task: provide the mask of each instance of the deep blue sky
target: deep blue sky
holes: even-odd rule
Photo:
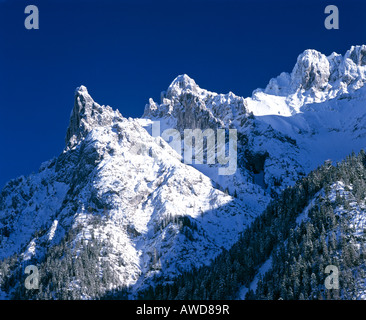
[[[211,0],[179,1],[107,1],[59,1],[55,0],[39,1],[0,0],[0,135],[1,139],[0,164],[0,189],[9,179],[38,170],[40,163],[58,155],[62,151],[75,88],[82,84],[86,86],[96,102],[118,108],[124,116],[138,117],[142,115],[144,107],[150,97],[159,102],[160,92],[165,89],[177,75],[185,73],[194,78],[201,87],[221,93],[233,92],[238,95],[249,96],[256,87],[264,87],[270,79],[283,71],[291,72],[298,54],[309,48],[316,49],[328,55],[334,51],[344,54],[351,45],[366,44],[366,4],[361,1],[302,1],[298,0],[286,1],[262,0],[251,1]],[[338,5],[340,16],[340,30],[326,30],[324,26],[324,9],[329,3]],[[26,30],[24,26],[24,8],[30,4],[38,5],[40,13],[40,30]]]

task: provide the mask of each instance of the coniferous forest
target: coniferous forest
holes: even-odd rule
[[[177,278],[171,279],[155,278],[157,285],[139,293],[138,299],[238,299],[241,288],[246,287],[245,299],[305,299],[352,299],[362,297],[365,286],[366,229],[364,225],[366,209],[365,201],[366,193],[366,154],[362,150],[358,155],[354,153],[335,166],[327,162],[297,182],[294,186],[286,188],[242,234],[238,242],[233,245],[230,250],[223,250],[210,265],[184,273]],[[24,265],[18,263],[19,256],[15,255],[2,261],[0,265],[1,280],[1,289],[7,293],[11,288],[12,299],[79,299],[92,296],[98,299],[128,299],[129,288],[109,289],[118,282],[112,268],[107,260],[99,259],[108,246],[93,238],[86,243],[74,241],[75,248],[83,248],[78,256],[73,255],[69,246],[78,230],[72,230],[59,245],[48,248],[40,268],[40,288],[35,292],[26,289],[17,283],[24,283]],[[339,269],[339,289],[326,289],[325,280],[328,275],[325,270],[329,264]],[[259,269],[266,261],[270,261],[270,268],[264,273],[258,274]],[[195,224],[184,222],[184,228],[188,230],[196,228]],[[255,278],[257,284],[252,291],[251,284]],[[70,283],[74,288],[65,288],[64,283]],[[103,224],[102,219],[96,219],[95,224]]]
[[[222,252],[209,267],[204,267],[184,274],[172,283],[151,287],[139,296],[143,299],[237,299],[241,286],[249,287],[262,264],[271,258],[271,268],[264,274],[258,275],[256,290],[247,290],[245,299],[297,299],[353,299],[361,296],[365,287],[366,227],[362,225],[365,219],[366,173],[366,154],[362,150],[358,155],[354,153],[335,166],[327,162],[300,180],[292,187],[286,188],[280,196],[270,204],[243,234],[240,239],[230,250]],[[339,289],[325,287],[325,278],[330,275],[324,271],[328,265],[336,266],[339,271]],[[302,214],[306,219],[300,219]]]

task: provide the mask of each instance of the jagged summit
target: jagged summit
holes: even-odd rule
[[[195,80],[190,77],[186,74],[181,74],[183,75],[178,75],[172,82],[169,87],[170,88],[177,87],[177,86],[182,89],[189,88],[191,89],[192,88],[196,86],[196,84]]]
[[[298,56],[297,61],[291,73],[284,72],[275,78],[272,78],[266,88],[254,90],[252,97],[246,99],[246,104],[249,110],[256,115],[274,115],[289,116],[301,112],[301,108],[305,105],[315,103],[319,103],[356,91],[365,85],[366,81],[366,46],[352,46],[343,56],[334,52],[328,56],[310,48]]]
[[[347,52],[345,55],[345,58],[348,58],[352,60],[356,65],[361,66],[365,66],[366,64],[366,45],[360,45],[356,46],[352,46]]]
[[[188,75],[184,74],[176,77],[166,91],[161,92],[161,104],[156,103],[153,99],[149,99],[149,103],[145,107],[144,113],[142,117],[147,119],[163,121],[165,127],[177,127],[179,130],[201,128],[228,127],[235,116],[245,113],[244,99],[230,92],[226,94],[220,94],[203,89],[191,78]]]
[[[76,88],[75,90],[75,94],[79,94],[84,93],[88,94],[88,92],[87,88],[83,85],[80,85],[82,86]]]
[[[91,131],[94,128],[100,126],[106,126],[111,124],[115,121],[119,121],[123,118],[117,109],[115,112],[110,106],[102,106],[95,102],[90,95],[86,87],[83,85],[75,89],[74,106],[71,113],[69,125],[66,135],[66,150],[71,149],[81,140],[86,137],[87,133]]]
[[[271,79],[265,89],[255,89],[252,96],[245,99],[245,104],[254,115],[265,115],[276,114],[288,116],[298,113],[305,104],[322,102],[359,89],[366,83],[366,45],[358,45],[350,48],[343,56],[334,52],[328,56],[314,49],[308,49],[299,55],[291,72],[283,72],[278,76]],[[160,105],[151,99],[145,108],[142,118],[170,117],[180,105],[186,106],[185,101],[195,101],[197,112],[202,108],[208,107],[214,115],[214,110],[210,106],[212,100],[213,108],[217,101],[222,104],[224,100],[239,101],[243,99],[230,92],[226,94],[219,94],[203,89],[190,77],[186,73],[176,77],[169,86],[167,90],[162,92]],[[242,110],[231,110],[240,113],[244,112],[245,108],[241,107]],[[222,112],[227,113],[227,109]]]
[[[306,90],[309,90],[310,88],[314,88],[314,90],[323,90],[327,87],[330,74],[330,65],[328,60],[326,56],[315,50],[305,50],[303,54],[299,55],[297,62],[291,74],[291,86],[294,88],[298,88]]]
[[[162,98],[165,98],[172,99],[186,93],[199,94],[204,95],[208,93],[208,91],[206,90],[201,89],[197,84],[192,78],[185,74],[184,74],[177,76],[169,86],[166,92],[162,91]]]
[[[284,95],[288,95],[299,90],[308,91],[328,91],[344,89],[354,81],[363,80],[359,83],[353,85],[350,89],[357,89],[365,83],[365,69],[363,68],[366,63],[366,45],[360,46],[353,46],[348,50],[344,56],[333,52],[331,55],[327,56],[313,49],[308,49],[298,56],[295,66],[290,74],[284,72],[276,78],[270,80],[269,84],[264,91],[266,94]]]

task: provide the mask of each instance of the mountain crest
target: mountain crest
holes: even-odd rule
[[[361,66],[365,66],[366,64],[366,45],[363,45],[359,46],[353,46],[349,49],[345,55],[345,58],[348,58],[352,60],[356,65]]]
[[[344,93],[350,91],[356,90],[363,86],[366,81],[366,46],[353,46],[346,52],[344,56],[336,53],[327,56],[313,49],[308,49],[298,56],[297,61],[291,73],[282,72],[278,77],[271,79],[268,85],[263,93],[274,95],[287,96],[295,93],[301,90],[307,92],[330,92],[327,96],[322,97],[321,102],[328,98],[332,98],[339,93]],[[257,89],[254,93],[263,90]]]
[[[93,128],[103,126],[111,125],[116,119],[121,120],[122,116],[117,109],[115,112],[110,106],[101,106],[93,100],[85,86],[81,86],[75,89],[74,106],[70,118],[69,126],[67,130],[65,142],[66,142],[66,150],[71,149],[81,141]]]
[[[291,74],[291,84],[294,89],[300,88],[306,90],[312,88],[316,90],[323,90],[327,87],[330,74],[330,64],[326,56],[319,52],[315,50],[310,49],[306,50],[298,57],[297,62]]]
[[[199,87],[194,80],[187,75],[183,74],[176,77],[173,81],[168,88],[167,92],[167,96],[170,97],[178,96],[182,94],[182,92],[185,92],[189,90],[193,92],[196,92],[201,89]]]

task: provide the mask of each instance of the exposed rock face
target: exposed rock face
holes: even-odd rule
[[[277,77],[270,80],[265,90],[258,89],[254,91],[252,100],[263,100],[262,95],[279,96],[286,98],[286,105],[283,109],[281,115],[293,114],[299,112],[301,107],[305,104],[322,102],[334,98],[343,94],[357,90],[365,84],[366,80],[366,45],[361,46],[352,46],[343,56],[337,53],[333,53],[327,57],[323,54],[315,50],[306,50],[299,56],[295,65],[291,73],[282,73]],[[254,106],[248,108],[256,114],[262,114],[261,109]],[[246,101],[249,106],[252,103],[249,97]],[[272,111],[266,110],[267,114]],[[273,114],[278,113],[273,110]]]
[[[143,118],[156,119],[169,119],[173,121],[171,124],[181,131],[188,128],[193,129],[197,128],[202,129],[222,127],[232,127],[231,123],[237,115],[245,115],[244,99],[235,95],[231,92],[227,94],[219,94],[202,89],[197,85],[193,79],[186,75],[180,75],[171,83],[166,92],[162,92],[162,100],[159,106],[151,98],[146,106]]]
[[[297,62],[292,72],[291,77],[291,84],[293,88],[297,88],[307,90],[311,88],[315,90],[325,90],[328,84],[330,73],[330,65],[328,60],[326,56],[315,50],[307,50],[297,58]]]
[[[364,45],[360,46],[352,46],[350,50],[346,53],[345,58],[349,58],[358,66],[365,66],[366,64],[366,46]]]
[[[69,127],[68,127],[66,135],[66,145],[68,149],[73,148],[78,142],[86,137],[86,136],[93,128],[111,125],[115,121],[119,121],[122,116],[117,109],[115,112],[110,106],[101,106],[92,99],[85,86],[80,86],[75,90],[74,107],[71,114]]]
[[[219,128],[234,129],[238,131],[238,158],[237,162],[238,168],[235,174],[223,177],[217,175],[219,165],[193,165],[206,174],[224,190],[228,190],[230,194],[236,194],[240,197],[245,197],[245,191],[248,181],[255,180],[254,172],[248,163],[248,155],[263,154],[268,153],[269,155],[262,168],[264,181],[261,186],[266,186],[268,193],[277,192],[281,189],[277,186],[295,182],[304,170],[297,159],[299,150],[296,142],[278,132],[274,132],[270,126],[251,117],[245,105],[245,99],[230,92],[226,94],[219,94],[200,88],[193,79],[186,75],[179,75],[170,85],[167,90],[162,93],[162,100],[160,105],[150,99],[142,118],[160,122],[162,132],[166,128],[178,129],[183,140],[184,129],[211,129],[215,131]],[[281,155],[283,153],[290,155],[291,161]],[[206,154],[207,148],[202,152]]]

